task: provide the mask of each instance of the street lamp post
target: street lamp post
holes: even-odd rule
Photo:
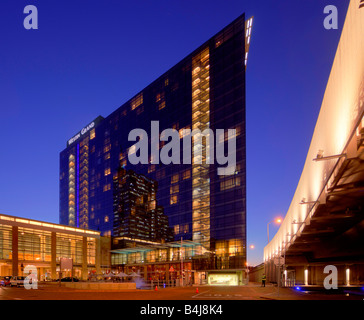
[[[267,224],[267,230],[268,242],[269,244],[269,225],[274,222],[278,224],[279,224],[283,221],[282,220],[281,218],[277,218],[271,221]]]

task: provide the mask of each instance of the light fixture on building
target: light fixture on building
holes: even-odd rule
[[[320,201],[306,201],[305,197],[304,199],[303,197],[300,203],[302,205],[311,204],[315,204],[319,202]]]
[[[337,159],[344,157],[346,157],[346,154],[333,155],[331,156],[324,157],[324,150],[319,150],[317,155],[315,159],[312,160],[316,162],[320,161],[324,161],[328,160]]]

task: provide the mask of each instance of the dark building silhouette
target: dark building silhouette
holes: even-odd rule
[[[173,234],[168,222],[168,218],[164,213],[163,207],[157,205],[156,193],[157,194],[158,183],[142,175],[137,174],[132,170],[127,170],[120,167],[113,179],[114,193],[114,218],[113,231],[114,237],[118,239],[122,246],[127,246],[127,243],[136,240],[142,240],[154,242],[164,242],[173,241]]]

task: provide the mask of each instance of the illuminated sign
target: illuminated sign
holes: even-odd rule
[[[90,132],[90,130],[94,129],[98,123],[104,119],[103,117],[99,116],[99,117],[95,119],[95,120],[85,127],[79,132],[77,134],[67,141],[67,147],[71,145],[75,142],[77,141],[88,133]]]
[[[209,274],[208,279],[208,284],[213,285],[231,286],[238,285],[238,278],[237,274]]]

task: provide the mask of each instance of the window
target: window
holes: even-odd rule
[[[218,135],[218,143],[222,143],[227,141],[235,137],[236,138],[241,133],[240,126],[233,130],[236,132],[227,130],[223,133],[225,134]]]
[[[103,236],[108,237],[112,236],[111,235],[111,230],[107,230],[109,231],[104,231],[103,234]]]
[[[157,180],[160,180],[164,178],[165,177],[165,173],[164,169],[161,169],[156,172],[156,176]]]
[[[170,187],[170,194],[180,193],[179,192],[179,185],[177,184],[173,185]]]
[[[90,140],[94,139],[95,137],[95,129],[92,129],[90,132]]]
[[[89,264],[93,264],[93,266],[96,262],[96,239],[87,237],[87,263]]]
[[[142,104],[143,104],[143,93],[140,93],[140,94],[136,96],[136,97],[131,100],[131,109],[134,110]]]
[[[162,93],[158,93],[156,96],[156,102],[159,102],[163,100],[164,98],[164,92]]]
[[[221,191],[231,189],[241,185],[241,178],[239,177],[235,177],[231,178],[221,182],[220,185],[220,189]]]
[[[160,110],[164,109],[166,105],[165,102],[165,95],[163,91],[162,93],[158,93],[156,96],[156,102],[158,105],[158,109]]]
[[[179,174],[177,173],[173,175],[171,181],[172,185],[174,183],[177,183],[179,180]]]
[[[0,259],[12,259],[12,226],[0,225]]]
[[[171,195],[170,202],[171,205],[176,204],[178,201],[178,196],[176,195]]]
[[[136,110],[137,115],[140,115],[143,111],[144,113],[144,106],[142,106]]]
[[[175,225],[174,228],[174,234],[177,235],[180,233],[179,229],[179,225]]]
[[[179,132],[180,138],[182,139],[190,134],[190,128],[188,125],[188,127],[180,129]]]
[[[136,153],[136,146],[135,145],[131,146],[128,150],[128,154],[130,155]]]
[[[166,101],[161,101],[163,102],[159,103],[158,108],[160,110],[164,109],[166,105],[165,102]]]
[[[185,180],[191,178],[191,170],[187,170],[183,172],[183,180]]]
[[[104,149],[104,153],[105,153],[109,152],[111,148],[111,144],[109,144],[105,146]]]
[[[75,265],[76,264],[81,264],[83,259],[83,238],[80,236],[76,236],[68,234],[57,233],[56,246],[56,250],[57,262],[61,257],[66,258],[72,258]]]
[[[105,177],[106,176],[111,174],[111,169],[110,168],[106,168],[104,172]]]
[[[188,233],[189,231],[189,226],[190,225],[186,224],[182,226],[183,230],[183,233]]]
[[[106,184],[105,186],[104,184],[103,191],[104,192],[111,190],[111,184]]]

